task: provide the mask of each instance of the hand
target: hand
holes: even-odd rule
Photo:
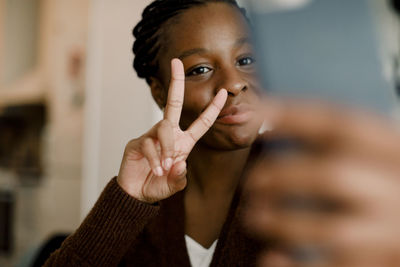
[[[138,138],[130,141],[126,146],[119,173],[117,180],[121,187],[129,194],[139,200],[150,203],[153,203],[168,197],[183,189],[186,185],[186,165],[185,161],[196,143],[208,130],[213,124],[224,105],[227,98],[227,90],[221,89],[206,109],[199,117],[186,131],[182,131],[179,126],[179,122],[184,98],[184,80],[185,76],[182,62],[176,58],[171,61],[171,69],[172,77],[169,89],[167,102],[164,114],[164,118],[145,134]]]
[[[370,114],[340,109],[313,103],[288,103],[276,104],[266,110],[266,119],[271,122],[273,130],[264,135],[266,146],[274,140],[284,137],[295,141],[300,146],[283,149],[268,149],[249,174],[247,187],[248,205],[245,220],[248,227],[257,238],[273,242],[274,248],[264,253],[260,261],[261,266],[284,267],[288,266],[365,267],[400,266],[400,132],[394,122]]]

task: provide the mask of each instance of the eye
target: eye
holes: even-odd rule
[[[247,56],[246,57],[240,58],[237,63],[240,66],[244,66],[253,64],[255,61],[255,59],[253,57]]]
[[[210,68],[203,66],[199,66],[201,67],[197,67],[193,69],[186,73],[186,76],[192,76],[201,75],[207,73],[212,70]]]

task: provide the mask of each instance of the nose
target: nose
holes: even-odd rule
[[[239,94],[243,91],[247,90],[248,86],[247,82],[244,80],[239,70],[238,70],[234,67],[230,67],[232,68],[228,68],[220,69],[220,80],[219,84],[218,89],[225,88],[230,96],[235,96]]]

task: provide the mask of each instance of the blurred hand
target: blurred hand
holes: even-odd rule
[[[183,189],[186,185],[186,165],[185,161],[195,144],[207,131],[213,124],[224,105],[227,98],[227,93],[225,89],[220,90],[208,107],[190,127],[186,131],[182,131],[179,126],[179,122],[184,98],[184,82],[185,76],[182,62],[176,58],[171,61],[171,70],[172,76],[168,94],[168,98],[164,114],[164,118],[145,134],[138,138],[130,141],[126,146],[119,173],[117,180],[120,185],[128,194],[141,201],[153,203],[168,197]]]
[[[267,107],[265,113],[266,120],[272,123],[273,129],[263,136],[265,147],[263,155],[251,170],[248,179],[247,190],[248,204],[245,223],[255,236],[270,243],[271,247],[261,256],[260,265],[278,267],[294,266],[367,267],[400,266],[400,133],[394,122],[371,114],[353,111],[345,111],[341,108],[313,103],[298,103],[288,102]],[[294,140],[294,145],[282,146],[276,140]]]

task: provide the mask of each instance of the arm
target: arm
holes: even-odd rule
[[[105,188],[95,205],[79,228],[64,242],[61,248],[54,252],[44,266],[116,266],[126,252],[129,247],[143,229],[146,223],[158,213],[159,207],[156,205],[152,205],[136,200],[122,190],[114,177]]]

